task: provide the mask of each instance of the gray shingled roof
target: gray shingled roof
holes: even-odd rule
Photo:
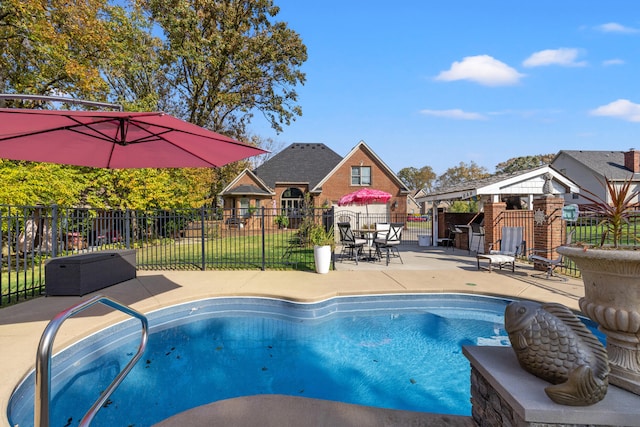
[[[514,177],[527,173],[534,170],[543,168],[546,166],[540,166],[534,168],[501,174],[492,175],[485,178],[472,180],[457,184],[452,185],[445,188],[440,188],[428,193],[428,196],[435,196],[443,194],[454,193],[469,191],[488,186],[505,180]]]
[[[631,171],[624,166],[624,151],[595,151],[573,150],[561,150],[556,157],[563,153],[581,163],[598,174],[611,179],[625,179],[629,178]]]
[[[309,188],[313,188],[337,165],[342,161],[342,157],[322,143],[293,143],[254,170],[253,172],[267,185],[271,188],[275,188],[276,182],[291,182],[308,183]]]
[[[264,195],[269,197],[270,193],[264,190],[253,185],[241,185],[228,191],[224,192],[225,195],[231,195],[235,194],[244,195]]]

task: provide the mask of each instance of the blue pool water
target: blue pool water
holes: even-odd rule
[[[510,300],[466,295],[437,294],[433,295],[395,295],[337,298],[313,304],[299,304],[273,299],[251,298],[219,298],[192,302],[153,312],[149,316],[151,334],[145,355],[96,416],[92,426],[149,426],[179,412],[217,400],[259,394],[281,394],[330,400],[395,409],[470,415],[470,367],[461,350],[462,345],[510,345],[502,322],[504,309]],[[107,329],[54,356],[52,371],[54,376],[51,425],[76,426],[86,411],[136,351],[139,340],[139,322],[131,320]],[[18,387],[9,405],[9,419],[13,425],[32,426],[34,386],[33,374]]]

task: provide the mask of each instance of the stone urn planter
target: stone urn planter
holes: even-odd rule
[[[581,272],[586,295],[578,301],[582,312],[591,319],[599,324],[599,328],[606,336],[606,344],[610,367],[609,382],[636,394],[640,394],[640,250],[598,249],[565,246],[558,248],[557,252],[565,256],[574,262]]]

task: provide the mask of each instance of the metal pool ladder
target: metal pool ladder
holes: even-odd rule
[[[148,337],[148,320],[144,315],[133,309],[105,296],[98,295],[78,304],[63,311],[54,317],[45,328],[38,347],[35,370],[36,379],[35,384],[34,413],[34,427],[49,427],[50,423],[51,377],[51,354],[55,337],[61,325],[66,319],[96,304],[100,303],[121,311],[140,320],[142,327],[141,341],[137,352],[125,367],[102,393],[98,399],[84,416],[79,425],[81,427],[89,426],[95,415],[142,356],[146,348]]]

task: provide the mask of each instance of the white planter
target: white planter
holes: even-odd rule
[[[580,299],[579,304],[583,313],[599,324],[599,328],[606,336],[608,357],[611,370],[609,382],[636,394],[640,394],[640,251],[622,250],[585,249],[577,247],[559,247],[558,252],[575,262],[581,273],[585,291],[585,297]]]
[[[325,274],[329,272],[331,260],[331,253],[332,255],[331,246],[314,246],[314,256],[316,272],[321,274]]]

